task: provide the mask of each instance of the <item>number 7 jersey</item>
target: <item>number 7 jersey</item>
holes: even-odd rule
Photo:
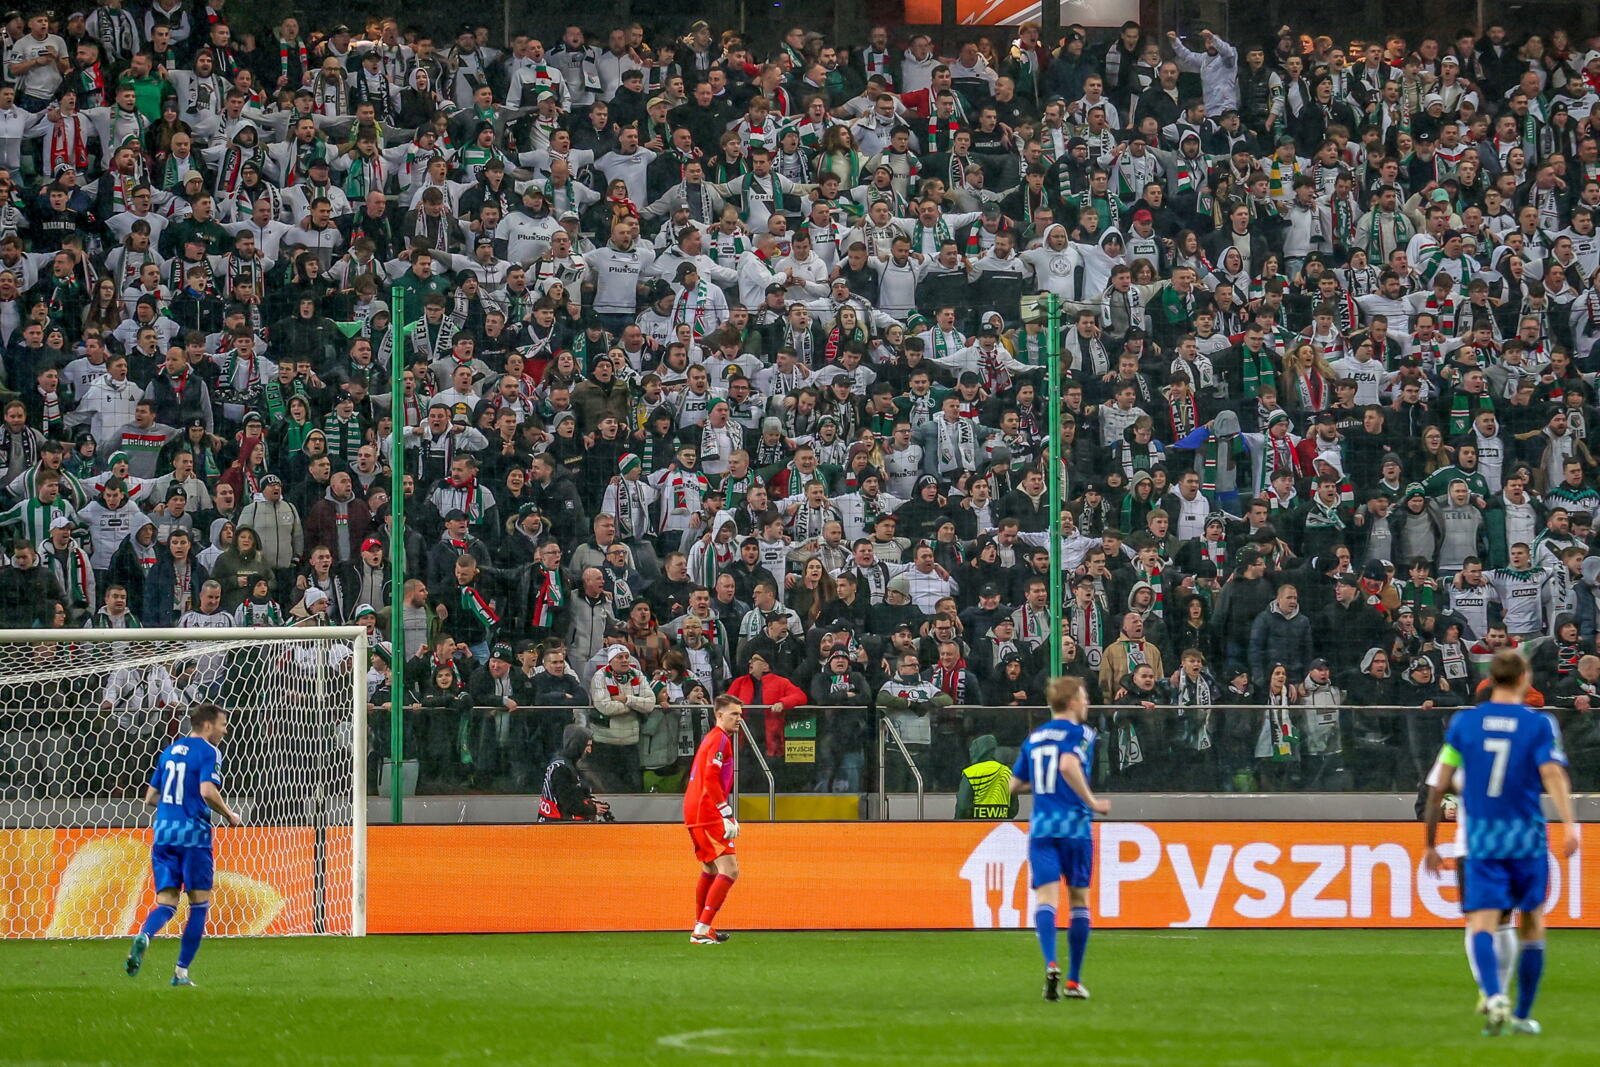
[[[1030,826],[1030,837],[1089,839],[1092,835],[1092,812],[1061,774],[1062,761],[1070,759],[1078,762],[1086,782],[1091,777],[1094,760],[1094,747],[1097,735],[1093,727],[1055,718],[1029,734],[1012,769],[1013,776],[1029,782],[1034,797]]]
[[[1521,705],[1486,702],[1453,715],[1438,762],[1461,770],[1460,811],[1465,824],[1465,854],[1475,859],[1509,859],[1542,857],[1547,850],[1540,769],[1546,762],[1567,766],[1559,730],[1552,717]]]

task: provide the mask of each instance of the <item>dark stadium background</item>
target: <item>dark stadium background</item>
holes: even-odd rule
[[[685,32],[691,22],[704,17],[715,29],[740,28],[757,44],[774,42],[790,25],[801,24],[841,41],[861,41],[872,24],[904,27],[902,0],[861,0],[845,3],[829,0],[595,0],[579,5],[511,0],[459,0],[446,4],[396,4],[389,0],[314,0],[300,4],[286,0],[251,0],[227,5],[230,22],[237,30],[256,31],[287,15],[299,14],[303,27],[330,26],[342,18],[357,35],[365,18],[393,15],[405,26],[423,26],[435,34],[444,48],[462,23],[484,24],[498,44],[508,23],[514,32],[546,33],[579,13],[581,23],[592,33],[633,21],[642,22],[650,38]],[[1461,28],[1481,29],[1479,19],[1502,21],[1514,34],[1559,24],[1584,34],[1600,28],[1600,4],[1536,0],[1509,2],[1500,0],[1433,0],[1404,4],[1370,0],[1328,6],[1319,14],[1315,6],[1283,0],[1140,0],[1140,20],[1147,30],[1207,26],[1241,42],[1253,34],[1270,34],[1287,20],[1300,32],[1331,33],[1342,46],[1351,37],[1366,33],[1436,34],[1448,41]],[[954,0],[943,0],[944,26],[925,26],[944,49],[982,32],[981,28],[956,26]],[[1070,0],[1058,9],[1045,4],[1043,19],[1047,39],[1054,24],[1073,22]]]

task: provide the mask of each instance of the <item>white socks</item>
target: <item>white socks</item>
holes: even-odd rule
[[[1510,987],[1511,976],[1516,966],[1519,953],[1519,938],[1515,925],[1505,925],[1497,928],[1494,934],[1494,943],[1501,990],[1506,992]]]

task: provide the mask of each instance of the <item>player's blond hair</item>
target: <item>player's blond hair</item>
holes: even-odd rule
[[[1077,677],[1063,676],[1051,679],[1047,686],[1046,697],[1048,705],[1053,713],[1065,712],[1084,690],[1083,684]]]

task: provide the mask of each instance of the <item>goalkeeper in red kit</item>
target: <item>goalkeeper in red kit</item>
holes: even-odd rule
[[[714,919],[739,873],[733,842],[740,830],[729,801],[734,775],[733,761],[735,738],[744,708],[738,699],[725,695],[717,698],[713,707],[714,725],[702,740],[695,755],[685,793],[684,820],[701,868],[696,891],[696,921],[689,943],[708,946],[726,941],[729,936],[714,929]]]

